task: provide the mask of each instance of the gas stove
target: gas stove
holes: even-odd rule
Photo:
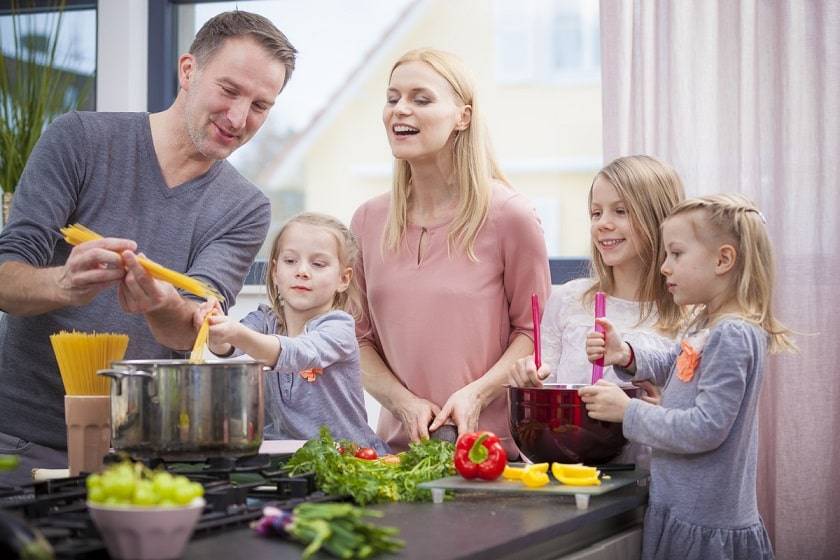
[[[294,507],[303,502],[335,501],[337,497],[325,495],[316,489],[314,474],[292,477],[287,477],[281,468],[288,456],[257,455],[236,460],[214,459],[199,463],[165,463],[153,460],[148,462],[152,467],[160,465],[171,472],[184,475],[204,486],[206,506],[191,538],[198,539],[228,530],[244,527],[262,516],[262,508],[268,504],[285,509]],[[94,560],[110,558],[85,505],[86,495],[85,476],[78,476],[44,481],[18,487],[0,487],[0,510],[20,516],[29,525],[39,530],[53,547],[57,559],[75,559]]]

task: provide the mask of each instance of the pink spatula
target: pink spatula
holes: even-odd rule
[[[595,319],[605,317],[606,297],[605,293],[600,291],[595,293]],[[592,368],[591,383],[594,384],[603,377],[603,357],[594,363]],[[596,322],[595,328],[596,332],[604,333],[604,328]]]

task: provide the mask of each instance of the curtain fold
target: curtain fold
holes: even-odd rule
[[[767,217],[777,259],[776,314],[798,332],[799,355],[774,356],[770,361],[760,406],[759,506],[780,559],[835,558],[840,551],[840,472],[840,314],[835,309],[840,301],[840,64],[840,2],[812,0],[713,0],[674,2],[667,0],[601,0],[601,28],[604,146],[605,161],[627,154],[648,153],[671,163],[683,177],[689,196],[719,192],[740,192],[755,200]]]

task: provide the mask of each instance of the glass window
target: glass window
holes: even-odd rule
[[[16,71],[13,61],[16,55],[25,60],[31,60],[36,64],[44,64],[49,58],[49,50],[56,32],[54,66],[60,74],[58,82],[63,91],[59,98],[64,107],[73,107],[81,100],[80,110],[95,110],[96,42],[97,26],[95,9],[59,11],[0,16],[0,48],[5,59],[7,71],[12,77]]]
[[[431,2],[420,0],[310,0],[306,2],[252,1],[182,4],[178,6],[179,52],[186,52],[196,31],[213,15],[236,7],[268,16],[299,50],[297,69],[261,131],[229,159],[240,171],[261,187],[272,200],[274,221],[267,246],[284,219],[303,208],[328,213],[348,222],[360,203],[390,188],[393,159],[380,121],[391,64],[411,48],[434,47],[458,54],[476,76],[496,152],[514,187],[528,196],[540,212],[551,256],[577,257],[588,253],[588,213],[585,198],[594,173],[601,167],[601,105],[598,45],[598,4],[596,0],[556,1],[552,0]]]

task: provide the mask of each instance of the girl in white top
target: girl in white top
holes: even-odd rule
[[[671,167],[650,156],[636,155],[616,159],[599,171],[593,181],[589,195],[592,277],[574,280],[553,288],[541,321],[542,364],[538,372],[532,356],[518,360],[513,369],[510,381],[519,386],[541,386],[544,381],[566,384],[590,384],[592,368],[585,351],[585,342],[594,325],[594,295],[599,290],[606,294],[606,315],[619,332],[636,347],[645,347],[663,350],[669,348],[683,320],[683,313],[670,296],[659,274],[659,267],[664,255],[659,227],[670,212],[684,197],[682,181]],[[628,444],[616,461],[648,467],[650,460],[650,449],[639,444]],[[660,392],[649,380],[637,383],[647,394],[642,399],[658,405]],[[611,366],[604,368],[604,379],[615,382],[619,381]]]
[[[607,293],[606,315],[619,331],[637,344],[651,344],[657,347],[668,347],[682,320],[682,313],[666,290],[658,271],[662,256],[660,226],[672,208],[684,198],[682,183],[676,172],[669,166],[650,156],[637,155],[618,158],[599,171],[593,181],[589,195],[590,228],[593,277],[574,280],[553,288],[541,320],[542,365],[538,372],[532,356],[518,361],[512,374],[512,382],[520,386],[541,386],[544,381],[568,384],[590,383],[592,369],[585,352],[585,341],[594,324],[594,295],[598,290]],[[618,381],[610,366],[604,369],[604,379]],[[649,384],[644,387],[650,394],[655,389]]]

